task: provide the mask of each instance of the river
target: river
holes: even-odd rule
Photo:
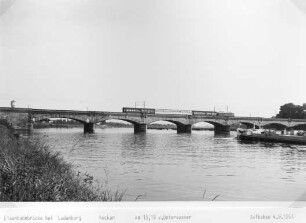
[[[53,129],[37,129],[33,130],[33,136],[41,139],[50,146],[51,150],[60,152],[65,160],[73,164],[76,170],[91,175],[104,186],[113,190],[126,190],[124,201],[131,201],[136,199],[144,201],[205,201],[215,199],[221,201],[287,201],[306,200],[306,146],[279,144],[255,143],[242,143],[237,140],[235,131],[229,136],[214,136],[214,131],[194,131],[190,134],[178,134],[173,130],[157,130],[149,129],[146,134],[134,134],[132,128],[118,128],[96,129],[94,134],[84,134],[81,128]]]

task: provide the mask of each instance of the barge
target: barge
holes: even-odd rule
[[[237,132],[237,138],[242,141],[268,142],[279,143],[300,144],[306,144],[306,134],[302,131],[298,131],[295,135],[293,130],[289,131],[281,131],[281,133],[280,134],[273,130],[258,129],[254,130],[250,129],[239,129],[238,127]]]

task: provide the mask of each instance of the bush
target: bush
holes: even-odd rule
[[[103,189],[103,186],[97,187],[93,187],[93,177],[87,174],[82,175],[74,172],[72,166],[64,161],[61,157],[59,153],[52,153],[47,146],[40,143],[31,141],[28,139],[22,139],[18,140],[12,137],[8,129],[1,127],[0,130],[0,188],[1,186],[0,197],[0,201],[118,201],[122,200],[124,194],[117,191],[113,194],[110,189]]]
[[[0,119],[0,126],[2,129],[6,129],[10,131],[11,132],[14,130],[11,124],[5,119]]]

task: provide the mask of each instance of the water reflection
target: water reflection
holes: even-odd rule
[[[229,132],[227,133],[214,133],[214,136],[217,138],[222,138],[231,137],[231,133]]]

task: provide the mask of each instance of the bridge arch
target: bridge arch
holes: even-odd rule
[[[194,125],[198,123],[206,123],[210,124],[214,126],[214,131],[216,135],[222,134],[223,136],[224,134],[228,135],[230,131],[230,125],[228,125],[224,120],[212,119],[214,120],[208,119],[210,120],[205,119],[203,120],[197,120],[192,124]]]
[[[221,122],[222,121],[212,120],[198,120],[192,123],[192,125],[194,125],[200,123],[205,123],[215,126],[213,127],[220,126],[226,126],[226,124]]]
[[[204,121],[200,121],[192,124],[192,128],[196,128],[202,125],[204,128],[211,128],[212,129],[216,126],[214,124]]]
[[[116,120],[124,121],[130,123],[134,125],[141,124],[139,122],[129,119],[118,119]],[[107,119],[110,120],[112,119]]]
[[[79,122],[83,124],[84,124],[88,123],[83,120],[77,119],[75,118],[63,117],[66,118],[69,120],[69,119],[72,120]]]
[[[162,120],[164,121],[155,121],[148,123],[152,129],[152,127],[154,127],[153,129],[157,128],[158,129],[176,129],[177,127],[177,125],[176,124],[172,122],[166,121]]]
[[[178,121],[170,120],[162,120],[160,121],[165,121],[176,125],[177,126],[182,125],[186,125],[183,123]]]
[[[105,118],[101,120],[98,120],[94,123],[105,123],[107,121],[113,121],[111,120],[117,121],[117,120],[119,121],[123,121],[134,125],[141,124],[141,122],[131,119],[127,118],[120,118],[112,117],[109,117]]]
[[[47,116],[38,116],[32,115],[31,119],[32,118],[33,120],[33,117],[35,122],[39,122],[43,120],[59,119],[68,119],[73,120],[79,122],[83,124],[86,124],[87,122],[83,120],[77,118],[66,116],[66,115],[55,117],[49,116],[51,117]]]
[[[249,129],[250,128],[254,128],[255,125],[255,128],[259,128],[260,126],[258,124],[250,122],[248,122],[242,121],[244,122],[240,122],[236,124],[240,124],[244,125]]]
[[[146,124],[151,124],[153,123],[162,121],[163,122],[167,122],[173,124],[175,124],[176,125],[177,133],[191,133],[191,127],[192,125],[187,122],[188,123],[182,122],[185,120],[181,121],[176,120],[165,118],[166,119],[159,118],[157,119],[152,119],[148,120]]]
[[[39,123],[46,121],[48,122],[52,120],[49,118],[41,118],[43,119],[38,119],[36,120],[35,118],[35,122],[41,122]]]
[[[267,123],[261,126],[264,128],[273,128],[279,130],[283,130],[283,129],[288,127],[287,125],[282,123],[276,122],[270,122],[272,123]]]
[[[257,121],[255,122],[243,120],[232,120],[230,123],[231,126],[239,127],[243,127],[244,126],[245,127],[249,129],[250,128],[254,128],[254,125],[256,129],[257,128],[261,127],[260,123]],[[240,125],[244,125],[242,126]]]
[[[126,118],[106,117],[108,118],[105,118],[101,120],[94,122],[97,123],[105,123],[107,121],[115,120],[122,121],[132,124],[133,124],[134,128],[134,133],[141,133],[146,132],[147,127],[146,123],[143,123],[132,119]]]
[[[104,119],[101,121],[95,122],[95,124],[100,124],[98,123],[103,124],[110,123],[112,122],[122,124],[134,124],[129,121],[124,120],[120,119],[112,118],[109,119]]]
[[[297,130],[306,130],[306,123],[304,124],[297,124],[290,126]]]

